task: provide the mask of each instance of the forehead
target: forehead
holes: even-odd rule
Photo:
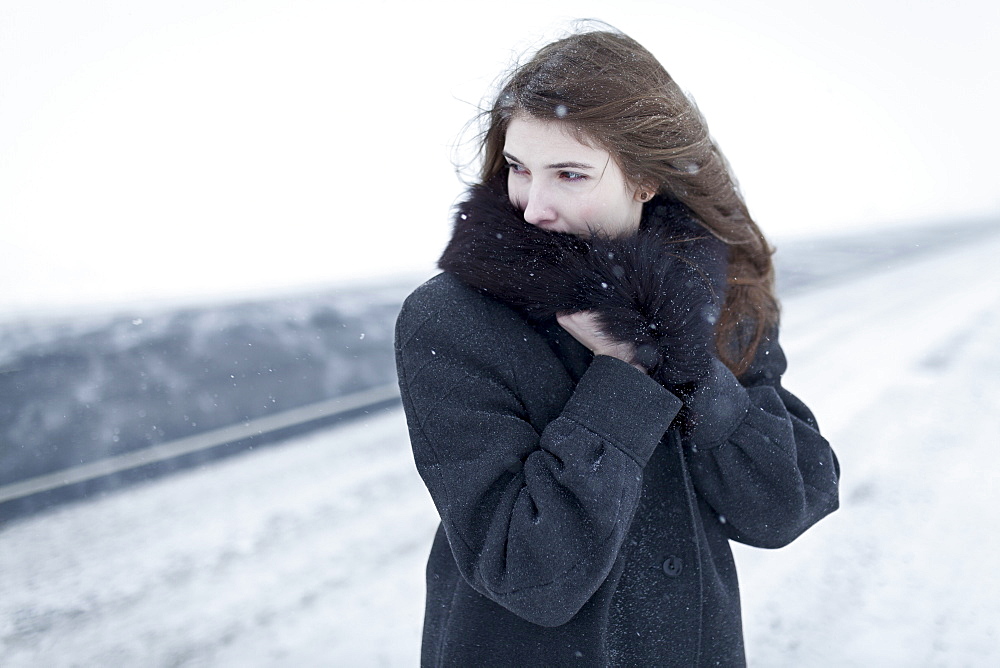
[[[551,158],[560,161],[596,161],[602,164],[608,160],[610,153],[606,150],[586,141],[586,137],[578,137],[567,124],[555,121],[537,119],[519,113],[512,118],[506,132],[504,150],[523,160],[536,159],[547,161]]]

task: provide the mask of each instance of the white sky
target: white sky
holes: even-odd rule
[[[191,0],[75,2],[68,0],[4,0],[0,22],[0,315],[149,300],[206,298],[329,284],[373,276],[430,271],[450,229],[449,208],[462,189],[452,168],[453,144],[488,87],[515,54],[546,40],[575,16],[603,18],[643,42],[696,98],[737,173],[753,214],[772,237],[1000,213],[996,157],[1000,144],[1000,95],[996,80],[1000,3],[985,0],[945,3],[890,0],[828,2],[765,0],[749,3],[736,0],[458,3],[368,0],[345,11],[340,3],[300,0]]]

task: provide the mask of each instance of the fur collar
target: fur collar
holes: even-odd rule
[[[638,360],[659,383],[672,388],[705,378],[710,365],[713,330],[724,295],[727,247],[698,224],[683,204],[658,196],[645,205],[639,232],[614,239],[598,236],[588,238],[542,230],[524,221],[521,212],[509,202],[505,189],[495,183],[472,186],[465,201],[457,207],[452,238],[439,261],[440,268],[457,276],[461,281],[525,313],[530,319],[547,320],[562,312],[594,310],[605,332],[615,340],[634,342]]]

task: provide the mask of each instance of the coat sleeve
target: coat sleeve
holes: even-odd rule
[[[567,622],[597,590],[612,568],[639,501],[644,466],[682,404],[675,396],[619,359],[597,356],[574,388],[561,365],[544,340],[511,310],[476,293],[437,290],[447,279],[421,288],[406,301],[396,324],[397,372],[416,465],[436,504],[454,559],[464,579],[478,592],[532,623],[553,627]],[[536,407],[565,392],[550,415],[535,415]]]
[[[820,432],[812,413],[800,400],[781,386],[781,376],[786,368],[786,360],[775,334],[763,341],[752,367],[738,379],[719,360],[714,360],[711,375],[686,403],[690,421],[684,441],[694,488],[716,512],[729,538],[754,546],[774,548],[788,544],[808,528],[838,507],[839,464],[833,451]]]

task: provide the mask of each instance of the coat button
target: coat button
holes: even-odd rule
[[[683,562],[681,558],[675,556],[671,556],[664,561],[662,567],[665,574],[670,577],[677,577],[681,572],[683,568]]]

